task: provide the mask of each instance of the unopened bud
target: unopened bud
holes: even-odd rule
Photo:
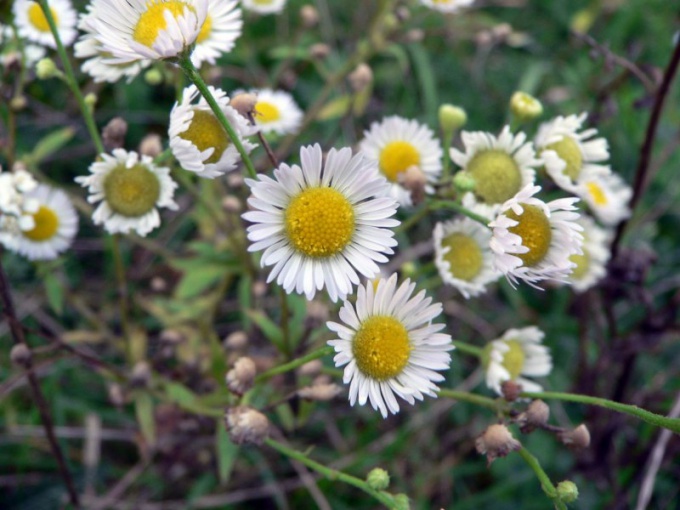
[[[461,107],[449,104],[444,104],[439,107],[438,114],[440,126],[442,131],[449,136],[454,132],[464,126],[467,121],[467,115],[465,110]]]
[[[495,424],[488,427],[484,433],[476,439],[475,444],[477,451],[481,454],[486,455],[488,464],[491,464],[496,458],[505,456],[509,453],[520,449],[521,445],[512,435],[506,426],[501,424]]]
[[[309,376],[313,377],[319,374],[324,364],[319,359],[315,359],[308,362],[302,365],[298,370],[298,375],[303,376]]]
[[[140,361],[134,365],[131,376],[131,382],[132,386],[139,387],[143,387],[147,386],[150,381],[151,377],[151,372],[150,365],[145,361]]]
[[[365,63],[360,63],[347,77],[354,92],[361,92],[373,82],[373,73],[371,68]]]
[[[533,431],[536,427],[541,427],[547,424],[550,414],[549,406],[541,400],[533,400],[530,404],[525,412],[518,417],[518,421],[520,424],[520,428],[523,433],[527,433]]]
[[[226,383],[230,391],[235,394],[240,396],[247,392],[252,387],[255,375],[256,375],[256,366],[252,359],[248,357],[242,357],[237,359],[232,369],[227,372],[226,377]]]
[[[318,10],[313,6],[308,4],[303,6],[300,10],[300,18],[304,27],[308,29],[312,28],[318,24],[320,16]]]
[[[52,78],[61,76],[62,74],[58,68],[53,60],[49,58],[42,58],[37,62],[36,67],[36,74],[39,79],[44,80]]]
[[[466,171],[459,171],[454,175],[453,180],[453,184],[459,191],[463,192],[474,191],[476,184],[474,177]]]
[[[24,366],[31,360],[32,356],[31,351],[27,345],[23,343],[20,343],[13,346],[10,352],[10,358],[13,363],[19,366]]]
[[[242,93],[234,96],[230,101],[230,105],[240,114],[247,119],[249,119],[249,116],[255,113],[255,110],[257,102],[257,97],[255,94],[247,93]]]
[[[125,120],[120,117],[115,117],[102,129],[102,140],[107,150],[110,150],[124,147],[124,139],[127,132],[128,126]]]
[[[518,119],[523,121],[527,120],[531,120],[543,114],[543,107],[540,101],[534,97],[521,91],[517,91],[512,96],[510,102],[510,109],[513,115]]]
[[[402,274],[404,278],[416,278],[419,276],[420,270],[418,266],[412,261],[407,261],[402,264],[401,269]]]
[[[309,50],[311,55],[314,59],[321,60],[326,58],[330,53],[330,48],[327,44],[323,43],[316,43],[311,46]]]
[[[89,93],[84,96],[84,101],[87,107],[91,110],[93,110],[97,103],[98,99],[97,95],[94,93]]]
[[[427,183],[427,178],[423,171],[417,165],[412,165],[406,169],[406,171],[398,174],[398,181],[410,194],[413,205],[418,205],[424,200],[425,194],[425,187]]]
[[[373,468],[368,474],[366,480],[368,485],[374,490],[380,491],[388,488],[390,482],[390,478],[388,472],[381,468]]]
[[[566,479],[565,481],[559,482],[556,487],[557,493],[558,498],[564,503],[571,503],[577,500],[579,495],[578,489],[575,483]]]
[[[588,447],[590,443],[590,434],[588,429],[584,423],[572,430],[559,432],[558,437],[562,443],[575,449],[583,449]]]
[[[298,396],[304,399],[316,401],[329,401],[336,397],[341,392],[341,388],[335,383],[329,383],[325,384],[317,384],[301,388],[297,392]]]
[[[10,100],[9,105],[12,111],[21,111],[27,106],[28,102],[24,95],[16,95]]]
[[[226,195],[222,200],[222,207],[228,212],[235,213],[239,213],[242,209],[242,205],[241,201],[237,196],[233,195]]]
[[[393,503],[393,507],[391,507],[395,510],[409,510],[410,508],[409,497],[405,494],[401,493],[394,496]]]
[[[518,399],[521,392],[521,385],[516,382],[511,380],[508,380],[501,383],[501,392],[506,401],[512,402]]]
[[[224,339],[223,344],[226,349],[231,350],[238,350],[242,349],[247,345],[248,341],[247,334],[243,331],[236,331],[231,333]]]
[[[227,409],[225,416],[225,421],[226,429],[232,442],[236,444],[261,444],[268,435],[269,429],[269,421],[265,415],[251,408],[244,406],[239,406]]]
[[[139,153],[153,158],[157,157],[163,150],[161,137],[156,133],[150,133],[144,137],[141,141],[139,145]]]
[[[163,81],[163,74],[158,68],[152,68],[144,73],[144,79],[147,84],[154,86],[161,84]]]

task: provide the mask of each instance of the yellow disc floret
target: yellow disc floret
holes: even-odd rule
[[[28,14],[28,18],[30,22],[38,31],[43,32],[50,32],[50,28],[46,17],[42,9],[38,3],[34,3],[29,7]],[[57,14],[54,9],[49,8],[56,25],[58,26],[59,22]]]
[[[582,279],[588,271],[590,264],[590,256],[587,250],[583,247],[583,254],[574,254],[569,257],[569,260],[576,265],[571,274],[571,278],[578,280]]]
[[[485,150],[478,153],[470,160],[465,168],[475,181],[475,194],[484,202],[488,204],[497,204],[502,203],[516,195],[522,184],[522,178],[520,169],[514,158],[504,151],[496,150]]]
[[[260,123],[268,123],[273,122],[279,120],[281,116],[280,111],[278,107],[270,103],[266,102],[258,101],[255,107],[255,119]]]
[[[599,206],[603,206],[607,205],[608,201],[607,195],[599,184],[591,181],[586,183],[586,187],[595,204]]]
[[[510,374],[511,379],[514,380],[518,378],[524,368],[525,354],[519,341],[513,340],[507,340],[503,342],[509,347],[508,351],[504,353],[503,358],[502,365]]]
[[[402,323],[394,317],[388,316],[372,316],[363,321],[352,342],[352,352],[358,368],[363,374],[375,380],[382,381],[395,377],[400,374],[408,363],[412,347],[409,339],[408,332]]]
[[[387,179],[393,182],[397,182],[399,174],[404,172],[410,167],[420,165],[420,155],[417,149],[411,143],[404,141],[394,141],[386,145],[382,150],[380,154],[379,163],[380,169]]]
[[[442,247],[448,247],[449,251],[443,256],[444,260],[448,262],[450,266],[450,271],[455,278],[467,281],[471,281],[478,275],[481,270],[483,262],[483,258],[482,251],[479,245],[473,238],[461,233],[455,233],[445,237],[442,241]]]
[[[226,132],[212,112],[195,109],[193,113],[193,117],[189,126],[185,131],[179,134],[180,137],[192,143],[198,150],[202,152],[210,148],[215,148],[214,152],[203,162],[206,164],[213,164],[218,162],[231,142]]]
[[[153,210],[160,195],[160,183],[158,177],[144,165],[138,163],[129,169],[121,164],[114,168],[106,177],[104,184],[104,192],[107,203],[114,212],[126,217],[140,217]]]
[[[513,254],[522,260],[525,266],[534,266],[540,263],[545,257],[550,247],[552,239],[552,231],[550,222],[548,218],[541,208],[533,205],[522,204],[523,212],[520,216],[516,214],[511,209],[504,214],[512,220],[518,221],[518,225],[507,228],[510,232],[519,236],[522,240],[522,245],[529,249],[528,253],[518,254]]]
[[[212,30],[212,19],[210,15],[211,14],[207,14],[204,22],[195,41],[197,44],[201,43],[207,39],[210,35]]]
[[[562,172],[576,182],[582,168],[583,161],[583,157],[579,146],[575,140],[568,136],[563,136],[562,140],[553,143],[547,146],[545,150],[551,150],[556,152],[559,158],[563,160],[566,164],[566,168]]]
[[[133,31],[133,40],[148,47],[152,47],[158,36],[159,32],[167,28],[167,23],[165,19],[165,11],[169,11],[173,17],[177,18],[183,14],[186,7],[187,9],[194,10],[192,6],[185,2],[177,0],[149,0],[146,5],[148,9],[141,14]]]
[[[287,237],[295,249],[308,257],[323,258],[332,256],[341,252],[351,240],[355,230],[355,216],[353,206],[342,193],[332,188],[324,187],[306,188],[292,199],[284,214]]]
[[[33,214],[33,217],[35,225],[33,229],[28,231],[23,232],[24,237],[37,242],[45,241],[54,237],[58,230],[59,224],[59,218],[55,211],[45,206],[40,206],[37,212]]]

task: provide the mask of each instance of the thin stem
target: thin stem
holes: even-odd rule
[[[436,200],[429,203],[429,208],[434,210],[439,209],[450,209],[460,213],[483,225],[487,228],[490,221],[489,219],[475,213],[464,207],[456,201],[446,200]]]
[[[260,383],[272,377],[295,369],[310,361],[324,357],[334,352],[334,348],[329,345],[318,350],[284,364],[272,368],[258,375],[255,379],[255,383]]]
[[[258,130],[257,135],[270,161],[275,169],[279,167],[279,162],[271,148],[269,144],[261,130]],[[253,112],[248,112],[248,118],[252,125],[256,125],[254,117]]]
[[[373,489],[364,480],[331,468],[329,468],[317,462],[312,460],[303,453],[295,450],[271,438],[266,438],[265,444],[282,454],[301,463],[331,480],[338,480],[358,488],[364,491],[389,508],[392,508],[394,504],[393,498],[387,492],[380,492]]]
[[[252,162],[237,133],[231,125],[211,93],[207,85],[196,68],[191,61],[190,56],[185,54],[179,57],[178,63],[187,76],[190,81],[195,85],[211,108],[216,117],[227,133],[231,141],[234,145],[239,153],[251,178],[255,178],[257,174]]]
[[[469,392],[450,389],[441,388],[438,393],[440,397],[449,398],[460,401],[463,401],[475,404],[493,411],[500,411],[503,407],[503,402],[491,398],[478,395]]]
[[[566,510],[567,508],[565,503],[560,500],[557,494],[557,490],[546,473],[541,466],[537,458],[530,453],[526,448],[521,447],[517,452],[533,470],[537,477],[545,494],[554,502],[555,507],[559,510]]]
[[[456,349],[462,352],[476,357],[481,359],[483,355],[483,349],[479,347],[457,340],[453,340],[452,343]]]
[[[680,419],[661,416],[633,405],[620,403],[602,398],[576,394],[556,392],[532,392],[530,393],[522,393],[521,396],[534,399],[555,400],[560,400],[592,405],[602,407],[638,418],[651,424],[656,426],[665,428],[677,434],[680,434]]]
[[[118,289],[118,297],[121,328],[127,347],[129,348],[130,335],[128,301],[128,293],[124,262],[123,262],[119,238],[119,234],[112,235],[112,252],[114,260],[115,272]]]
[[[104,153],[105,149],[92,112],[90,108],[87,104],[81,92],[67,53],[60,39],[57,27],[54,18],[46,0],[36,0],[40,6],[48,23],[57,45],[57,52],[64,68],[66,81],[75,97],[84,119],[91,138],[96,148],[98,154]]]

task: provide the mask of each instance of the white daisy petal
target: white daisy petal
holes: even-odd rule
[[[449,13],[454,13],[469,6],[473,4],[475,0],[420,0],[421,4],[429,8],[440,12]]]
[[[286,4],[286,0],[242,0],[242,4],[245,9],[260,14],[272,14],[281,12]]]

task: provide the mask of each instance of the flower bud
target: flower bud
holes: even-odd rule
[[[476,439],[475,444],[477,451],[481,454],[486,455],[489,466],[496,458],[505,456],[509,453],[520,449],[521,445],[512,435],[506,426],[501,424],[493,424],[486,429],[485,432]]]
[[[298,370],[298,375],[303,376],[309,376],[313,377],[319,374],[324,364],[319,359],[315,359],[308,362],[302,365]]]
[[[36,74],[39,79],[44,80],[56,77],[60,77],[62,74],[58,68],[53,60],[49,58],[42,58],[37,62],[36,67]]]
[[[258,411],[245,406],[240,406],[227,409],[225,416],[225,425],[230,438],[235,444],[261,444],[268,435],[269,429],[269,422],[266,416]]]
[[[459,171],[454,175],[453,180],[453,184],[459,191],[463,192],[474,191],[476,183],[474,178],[468,172],[464,171]]]
[[[443,132],[449,136],[453,134],[453,132],[459,129],[465,125],[467,121],[467,114],[463,108],[449,104],[444,104],[440,106],[438,113],[440,126]]]
[[[353,91],[358,93],[362,91],[372,83],[373,79],[373,73],[371,68],[365,63],[361,63],[347,76]]]
[[[556,489],[558,498],[564,503],[571,503],[577,500],[579,493],[578,489],[575,483],[568,480],[566,480],[558,483]]]
[[[303,6],[300,10],[300,18],[304,27],[308,29],[312,28],[318,24],[320,16],[318,10],[313,6],[308,4]]]
[[[373,489],[378,491],[387,489],[389,485],[390,479],[389,475],[387,471],[381,468],[373,468],[369,473],[366,479],[369,486]]]
[[[163,74],[158,68],[152,68],[144,73],[144,79],[146,83],[152,86],[160,85],[163,81]]]
[[[501,392],[506,401],[512,402],[518,399],[521,392],[521,385],[516,382],[511,380],[501,382]]]
[[[516,91],[512,96],[510,102],[510,109],[512,114],[518,119],[522,121],[531,120],[543,114],[543,107],[540,101],[534,97],[521,91]]]
[[[19,366],[25,366],[31,360],[32,356],[31,350],[26,344],[22,343],[18,343],[11,348],[10,354],[10,358],[13,363]]]
[[[230,101],[230,106],[237,110],[237,112],[247,119],[249,119],[249,116],[255,113],[255,109],[257,102],[257,97],[255,94],[247,93],[241,93],[233,97]]]
[[[87,107],[91,110],[93,110],[98,100],[97,94],[93,93],[89,93],[84,96],[84,101]]]
[[[588,429],[585,424],[582,424],[572,430],[563,431],[558,433],[558,437],[563,444],[575,449],[580,449],[587,448],[590,443],[590,434]]]
[[[328,401],[333,399],[341,392],[341,388],[336,383],[324,383],[322,384],[314,384],[314,385],[301,388],[297,391],[298,396],[304,399],[316,401]]]
[[[115,117],[108,122],[108,124],[102,129],[102,140],[107,150],[110,150],[124,147],[124,139],[127,132],[128,126],[125,120],[120,117]]]
[[[139,145],[139,153],[154,158],[158,156],[163,150],[162,145],[161,137],[156,133],[150,133],[144,137],[141,141]]]
[[[23,110],[27,106],[28,102],[26,97],[22,94],[12,97],[9,103],[11,110],[17,112]]]
[[[256,375],[256,366],[252,359],[248,357],[242,357],[237,359],[233,367],[226,375],[226,383],[230,391],[235,394],[240,396],[247,392],[252,387],[255,375]]]
[[[550,412],[549,406],[541,400],[533,400],[530,404],[525,412],[524,412],[518,417],[518,421],[520,424],[520,430],[524,433],[532,432],[535,428],[545,426],[549,418]]]
[[[405,494],[401,493],[394,496],[393,503],[393,507],[391,507],[395,510],[409,510],[410,508],[409,497]]]

